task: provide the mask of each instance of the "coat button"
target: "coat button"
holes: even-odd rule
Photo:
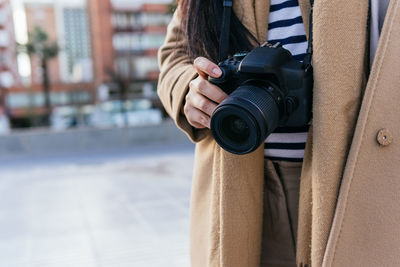
[[[387,129],[383,128],[378,131],[377,138],[377,142],[378,142],[380,146],[386,146],[390,145],[393,141],[393,137],[392,135]]]

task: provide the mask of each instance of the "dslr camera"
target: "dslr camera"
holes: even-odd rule
[[[239,53],[218,64],[223,74],[218,78],[209,78],[211,83],[220,87],[228,96],[223,102],[219,104],[211,117],[211,131],[217,143],[224,149],[235,154],[246,154],[256,150],[277,127],[293,127],[306,125],[311,121],[313,77],[313,72],[310,64],[305,64],[295,59],[288,50],[284,48],[278,43],[273,45],[267,43],[249,52]]]

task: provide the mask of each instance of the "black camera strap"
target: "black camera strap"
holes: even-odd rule
[[[223,61],[228,57],[229,49],[229,42],[230,26],[231,12],[233,4],[233,0],[223,0],[223,13],[222,26],[220,35],[219,50],[219,62]],[[313,50],[313,10],[314,0],[310,0],[310,9],[309,30],[308,47],[306,53],[303,63],[303,65],[307,71],[311,65]]]
[[[224,60],[228,57],[229,49],[229,43],[230,27],[231,11],[233,4],[233,0],[224,0],[223,3],[223,15],[222,26],[220,35],[219,56],[219,62],[223,61]]]

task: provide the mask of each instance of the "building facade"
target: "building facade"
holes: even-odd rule
[[[0,0],[0,107],[5,106],[5,102],[7,92],[10,87],[16,86],[20,84],[15,53],[16,53],[14,45],[15,41],[14,27],[13,20],[12,10],[10,0]]]
[[[65,80],[69,82],[93,82],[93,68],[91,48],[91,44],[89,23],[87,11],[85,8],[75,7],[66,7],[62,9],[63,14],[64,38],[63,38],[65,46],[64,48],[66,56],[66,72],[68,75]]]
[[[112,45],[112,40],[113,30],[111,24],[111,20],[112,6],[109,0],[100,1],[96,0],[88,0],[88,9],[90,21],[92,48],[92,54],[94,65],[94,75],[95,85],[99,86],[106,82],[109,82],[111,78],[109,74],[112,69],[113,71],[114,53]]]
[[[62,106],[70,106],[95,105],[99,102],[113,100],[126,100],[138,98],[147,98],[152,100],[153,105],[162,109],[156,94],[156,85],[159,72],[157,61],[157,50],[164,41],[167,25],[171,18],[167,4],[140,4],[136,1],[126,1],[124,6],[116,4],[119,0],[20,0],[23,4],[24,19],[26,24],[26,31],[31,32],[37,25],[48,34],[50,40],[55,41],[59,44],[60,51],[57,57],[49,62],[49,75],[51,86],[51,103],[53,107]],[[44,113],[44,97],[42,85],[42,70],[39,58],[32,56],[30,60],[30,75],[25,83],[18,82],[16,59],[11,60],[14,65],[8,68],[10,75],[7,74],[14,82],[7,91],[6,104],[13,122],[32,116],[39,116]],[[1,26],[13,20],[1,21],[4,16],[0,16],[0,51],[13,46],[7,45],[2,32],[4,27],[12,30],[12,26]],[[13,0],[0,0],[0,13],[3,6]],[[11,33],[7,43],[16,43]],[[0,87],[2,78],[3,67],[0,73]],[[0,57],[0,64],[5,60]],[[8,53],[1,52],[2,57]],[[15,50],[9,54],[15,54]]]
[[[28,33],[33,31],[36,27],[40,27],[48,36],[49,40],[57,42],[60,49],[58,56],[48,62],[48,75],[50,80],[51,90],[50,98],[53,107],[62,106],[79,106],[87,104],[93,104],[95,100],[95,87],[93,81],[93,67],[91,47],[89,18],[87,10],[86,1],[52,1],[54,0],[45,1],[23,0],[23,9],[25,16],[26,29]],[[44,112],[44,97],[42,85],[42,69],[40,59],[35,56],[30,56],[31,71],[29,82],[25,85],[20,84],[9,89],[6,103],[12,120],[16,126],[20,126],[19,121],[29,117],[41,116]]]
[[[47,34],[50,41],[57,41],[58,39],[57,27],[55,27],[56,23],[56,13],[54,8],[54,4],[50,2],[41,2],[37,3],[33,2],[29,2],[24,4],[26,18],[27,28],[28,34],[34,31],[35,27],[39,27]],[[30,58],[31,62],[31,81],[30,83],[34,85],[42,83],[42,72],[41,63],[39,58],[34,56]],[[49,76],[51,80],[51,83],[61,83],[60,74],[60,62],[58,57],[49,61]]]
[[[112,22],[114,31],[113,40],[113,44],[116,54],[116,69],[125,77],[134,77],[140,80],[156,80],[158,75],[158,67],[156,58],[157,50],[163,42],[165,37],[166,26],[170,20],[170,16],[167,12],[167,6],[162,4],[144,4],[137,9],[119,8],[113,9]]]
[[[89,7],[92,25],[93,53],[94,63],[99,84],[107,82],[111,82],[110,89],[111,95],[118,96],[121,85],[125,87],[122,91],[126,93],[128,98],[141,97],[156,98],[156,83],[158,78],[159,72],[157,61],[157,51],[165,39],[166,29],[172,15],[168,13],[168,4],[139,4],[132,2],[119,5],[117,0],[111,1],[105,1],[89,0]],[[113,86],[112,82],[117,82],[119,86]],[[97,28],[102,28],[101,33],[97,32]],[[101,13],[103,21],[98,20]]]

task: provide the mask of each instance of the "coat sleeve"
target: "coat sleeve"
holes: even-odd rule
[[[183,113],[183,108],[185,97],[188,91],[190,81],[196,78],[198,74],[193,66],[192,61],[187,54],[185,46],[186,39],[182,29],[179,13],[179,9],[175,12],[172,20],[168,27],[166,39],[164,43],[158,51],[158,60],[160,68],[160,76],[159,78],[157,92],[163,105],[167,112],[172,118],[180,129],[187,134],[191,141],[196,142],[200,141],[209,133],[209,129],[196,129],[190,125]]]

